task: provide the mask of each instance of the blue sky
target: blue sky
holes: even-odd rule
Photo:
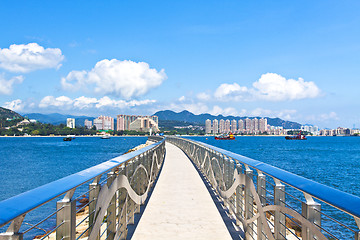
[[[144,1],[1,1],[0,6],[0,106],[11,108],[22,113],[38,112],[45,113],[55,112],[82,115],[150,114],[158,110],[170,109],[175,111],[188,110],[197,114],[204,113],[245,116],[262,116],[277,117],[298,122],[315,124],[321,127],[360,127],[359,95],[360,79],[358,74],[360,64],[360,2],[354,1]]]

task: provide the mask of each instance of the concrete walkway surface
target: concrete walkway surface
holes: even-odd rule
[[[132,239],[189,239],[232,239],[210,195],[198,173],[187,156],[177,147],[169,143],[166,143],[166,155],[164,165],[159,177],[158,181],[135,231]]]

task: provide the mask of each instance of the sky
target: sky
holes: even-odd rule
[[[204,113],[243,116],[276,117],[305,124],[313,124],[322,128],[351,127],[360,128],[360,78],[358,73],[360,69],[360,1],[332,1],[328,0],[310,1],[210,1],[119,1],[0,1],[0,106],[22,113],[57,113],[92,116],[126,114],[153,114],[158,110],[190,111],[196,114]]]

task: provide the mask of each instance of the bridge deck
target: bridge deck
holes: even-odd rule
[[[164,165],[152,195],[136,229],[132,239],[232,239],[211,197],[199,175],[187,156],[178,148],[170,143],[166,143],[166,155]]]

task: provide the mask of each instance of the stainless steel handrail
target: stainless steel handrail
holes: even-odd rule
[[[153,143],[140,149],[123,155],[63,178],[10,198],[0,202],[0,228],[11,222],[6,232],[0,234],[0,239],[16,239],[21,240],[24,233],[19,232],[25,216],[29,212],[63,195],[65,197],[56,203],[57,210],[56,213],[57,217],[56,235],[66,239],[75,239],[76,229],[75,219],[77,214],[76,207],[76,203],[79,199],[73,197],[75,190],[89,182],[89,190],[84,194],[88,194],[88,203],[82,208],[89,208],[88,220],[89,224],[88,233],[92,240],[97,238],[97,233],[104,221],[107,225],[106,229],[113,239],[116,235],[126,236],[127,229],[125,225],[130,224],[130,220],[122,220],[121,224],[125,226],[119,231],[114,229],[116,219],[122,218],[121,213],[129,210],[132,215],[139,209],[139,205],[144,203],[148,195],[149,190],[158,176],[165,154],[165,138],[152,138]],[[122,199],[117,198],[119,191],[123,191]],[[107,173],[104,181],[100,182],[100,178]],[[109,210],[104,212],[104,208]],[[46,219],[39,222],[43,223]],[[106,218],[102,217],[107,214]]]
[[[297,175],[287,171],[265,163],[231,152],[199,141],[191,140],[197,143],[213,149],[221,153],[237,160],[247,165],[279,180],[301,191],[309,194],[316,198],[352,215],[352,216],[360,218],[360,197],[341,191],[325,185],[303,177]]]
[[[129,160],[141,154],[162,143],[163,140],[138,150],[118,157],[71,175],[28,191],[0,202],[0,227],[5,225],[17,217],[27,213],[36,208],[77,187],[112,169]]]
[[[304,240],[311,239],[326,239],[335,236],[332,234],[340,234],[340,239],[352,237],[356,240],[360,239],[360,197],[347,193],[338,190],[259,161],[195,140],[177,137],[167,137],[167,141],[173,143],[185,152],[211,185],[228,210],[238,226],[242,227],[245,233],[246,239],[288,239],[291,235]],[[332,212],[335,211],[353,218],[355,222],[350,222],[348,218],[342,219],[346,224],[337,220],[332,222],[339,224],[342,229],[336,229],[335,233],[330,230],[334,227],[324,220],[322,226],[322,214],[327,211]],[[291,220],[298,226],[289,227]],[[287,195],[297,200],[286,199]],[[299,197],[305,199],[300,201]]]

